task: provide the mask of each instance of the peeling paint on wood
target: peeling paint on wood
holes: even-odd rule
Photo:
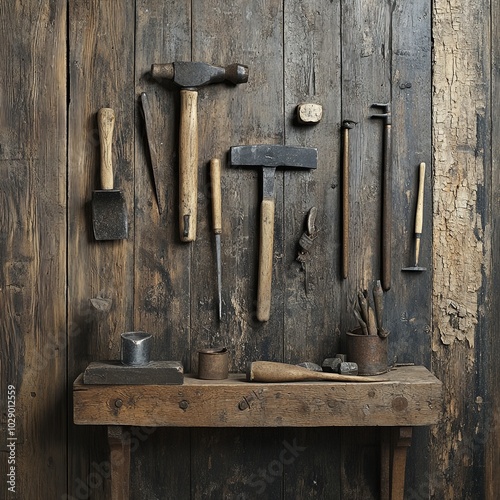
[[[484,189],[485,162],[482,135],[486,133],[484,126],[488,92],[485,82],[487,75],[482,64],[478,63],[478,56],[485,47],[484,31],[473,20],[484,25],[484,6],[480,2],[455,0],[434,2],[434,71],[433,82],[434,196],[434,229],[433,234],[434,282],[433,287],[435,340],[449,346],[456,341],[465,341],[473,352],[478,317],[481,313],[480,305],[484,274],[490,270],[485,268],[489,231],[483,220],[480,192]]]

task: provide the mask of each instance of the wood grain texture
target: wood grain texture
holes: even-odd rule
[[[248,83],[238,85],[215,85],[200,89],[198,114],[200,137],[200,158],[198,238],[192,254],[191,323],[191,366],[194,373],[197,366],[196,349],[223,344],[229,348],[229,371],[243,371],[247,363],[259,357],[281,360],[283,340],[282,259],[282,220],[280,215],[276,216],[272,291],[270,320],[264,324],[256,319],[257,302],[260,186],[260,169],[228,168],[227,152],[231,146],[244,144],[283,143],[283,47],[282,2],[273,0],[258,5],[238,0],[234,2],[223,2],[214,6],[206,2],[194,2],[192,16],[192,60],[201,60],[221,66],[234,63],[246,64],[249,69]],[[198,471],[192,478],[192,496],[196,499],[209,495],[222,498],[231,491],[252,496],[254,475],[279,455],[281,434],[267,433],[268,443],[255,442],[257,432],[241,433],[235,451],[245,449],[239,465],[233,467],[240,472],[232,479],[228,478],[228,471],[219,457],[227,454],[226,429],[192,434],[192,469]],[[208,161],[214,157],[220,157],[223,210],[221,241],[222,251],[222,287],[223,317],[220,323],[217,318],[217,288],[215,259],[210,212],[211,196]],[[263,498],[281,498],[283,482],[278,478],[271,485],[267,483]],[[276,214],[282,214],[282,180],[278,173],[276,184]],[[248,468],[244,464],[246,454],[250,460]],[[238,453],[229,453],[236,459]]]
[[[89,362],[110,359],[120,359],[120,333],[133,330],[133,288],[134,228],[133,217],[129,214],[129,239],[115,242],[96,242],[92,237],[89,204],[92,192],[99,184],[99,144],[96,114],[101,107],[113,108],[116,117],[112,151],[114,162],[114,186],[123,191],[130,212],[134,199],[134,110],[131,105],[134,101],[134,83],[128,71],[134,64],[134,42],[128,27],[128,20],[135,18],[133,6],[130,2],[75,1],[69,4],[69,18],[76,20],[69,25],[69,89],[71,100],[69,105],[68,196],[70,201],[68,208],[68,371],[70,377],[83,370]],[[68,471],[70,495],[90,495],[94,498],[109,498],[108,486],[102,473],[99,481],[92,481],[96,472],[92,465],[103,463],[108,452],[106,442],[101,433],[91,433],[87,430],[70,426],[69,441],[71,448],[81,450],[70,457]]]
[[[430,485],[432,496],[439,497],[486,498],[486,485],[484,472],[487,435],[492,431],[491,420],[499,408],[488,411],[491,386],[487,385],[489,369],[483,356],[491,351],[491,332],[495,332],[487,314],[489,302],[489,281],[487,277],[491,275],[491,202],[497,205],[489,195],[491,178],[490,134],[491,112],[491,71],[490,2],[453,2],[435,2],[433,6],[434,65],[433,82],[433,189],[434,193],[433,258],[434,269],[432,295],[433,309],[432,366],[447,388],[445,396],[445,411],[441,424],[432,430]]]
[[[497,292],[500,286],[500,273],[495,271],[500,253],[500,206],[494,201],[500,199],[500,144],[495,139],[491,144],[491,183],[490,188],[492,239],[491,253],[489,257],[489,263],[491,271],[488,291],[490,299],[490,306],[483,320],[488,326],[485,330],[488,344],[486,357],[482,358],[484,364],[488,371],[488,377],[485,382],[485,386],[490,395],[488,399],[489,407],[483,442],[486,448],[485,459],[486,468],[485,473],[485,499],[493,500],[500,490],[500,411],[500,384],[497,383],[500,378],[500,364],[496,361],[500,355],[500,337],[497,333],[496,322],[500,308],[500,296]],[[500,95],[500,48],[497,43],[492,43],[491,79],[492,98],[491,107],[491,137],[497,137],[500,132],[500,115],[499,111]],[[492,25],[491,40],[498,40],[500,36],[500,5],[498,0],[491,1]]]
[[[42,492],[47,498],[56,498],[65,493],[67,485],[66,466],[67,397],[65,316],[66,264],[66,120],[66,4],[62,2],[39,2],[27,1],[0,5],[1,42],[0,47],[0,91],[2,106],[0,121],[0,422],[0,497],[13,499],[36,498]],[[15,417],[7,411],[8,386],[15,386]],[[15,466],[14,489],[8,490],[7,473]],[[14,435],[7,435],[8,423],[15,419]]]
[[[407,367],[393,370],[383,376],[373,376],[373,384],[361,384],[350,382],[308,382],[264,384],[245,382],[243,375],[233,375],[225,381],[208,381],[186,376],[184,386],[96,386],[83,384],[80,377],[74,383],[74,418],[76,423],[91,425],[126,425],[204,427],[275,427],[362,426],[429,425],[437,422],[440,414],[441,384],[425,367]],[[124,403],[119,407],[114,403],[118,399]],[[377,378],[389,380],[384,382],[377,382]]]
[[[499,363],[500,345],[495,331],[498,302],[498,155],[499,49],[492,41],[499,38],[498,0],[434,2],[317,1],[217,2],[159,0],[63,2],[28,0],[0,6],[0,99],[3,111],[0,120],[0,255],[0,369],[2,382],[16,382],[18,401],[18,497],[109,497],[105,467],[108,457],[106,429],[67,426],[68,383],[91,361],[119,357],[119,332],[138,328],[154,334],[153,360],[181,359],[186,371],[196,372],[198,348],[222,344],[230,348],[230,371],[243,371],[249,360],[319,361],[344,349],[343,333],[354,325],[350,301],[359,289],[371,289],[379,273],[381,123],[369,119],[371,103],[393,98],[393,248],[392,289],[385,296],[390,360],[430,365],[445,383],[446,417],[434,431],[417,427],[409,452],[405,491],[408,498],[495,498],[500,485]],[[379,431],[364,428],[162,429],[131,428],[131,498],[229,497],[292,498],[378,498]],[[220,65],[237,62],[249,65],[249,82],[243,85],[223,84],[202,89],[199,95],[198,238],[194,246],[179,242],[179,89],[162,87],[148,75],[152,63],[201,60]],[[228,169],[226,153],[230,146],[263,142],[319,147],[319,167],[313,172],[278,172],[271,318],[265,325],[256,320],[260,186],[258,170]],[[129,241],[98,244],[93,241],[88,201],[99,184],[99,143],[95,112],[106,105],[117,112],[113,149],[116,187],[125,191],[131,224]],[[359,122],[351,132],[351,259],[348,280],[340,277],[340,126],[345,118]],[[208,161],[215,156],[222,160],[223,322],[218,321]],[[161,163],[158,179],[167,207],[158,215],[138,99],[146,90],[151,102],[155,146]],[[422,160],[428,165],[420,262],[429,271],[417,275],[398,272],[412,262],[418,166]],[[306,215],[312,205],[318,207],[318,236],[312,246],[307,297],[303,270],[295,258]],[[314,126],[297,126],[295,108],[301,101],[322,104],[323,119]],[[0,474],[5,474],[5,388],[0,387]],[[292,464],[278,464],[284,444],[295,442],[303,449]]]
[[[180,93],[177,87],[165,87],[151,79],[150,65],[190,60],[191,48],[191,1],[137,0],[135,4],[135,82],[136,96],[147,91],[151,110],[153,141],[158,152],[159,174],[156,179],[164,201],[164,207],[160,217],[155,201],[150,164],[148,160],[145,130],[142,116],[136,110],[135,175],[135,229],[134,304],[134,322],[137,327],[153,335],[152,360],[180,360],[186,372],[191,369],[191,318],[190,301],[192,244],[181,243],[179,233],[179,152]],[[141,428],[136,440],[137,444],[132,455],[131,498],[190,498],[190,483],[190,431],[186,430],[174,432],[168,429],[156,430],[151,438],[146,429]]]

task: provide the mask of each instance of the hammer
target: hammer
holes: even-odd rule
[[[196,237],[197,198],[198,182],[198,139],[197,104],[198,88],[204,86],[225,81],[229,81],[235,84],[247,82],[248,78],[248,67],[236,63],[223,68],[199,62],[174,62],[166,64],[153,64],[151,68],[151,75],[158,80],[169,80],[181,87],[180,96],[179,164],[179,171],[180,193],[179,199],[180,207],[179,211],[180,233],[181,241],[187,242],[194,241]]]
[[[259,266],[257,308],[257,320],[262,321],[268,321],[270,316],[273,252],[274,230],[275,194],[275,171],[277,167],[283,167],[288,169],[297,168],[315,169],[317,165],[317,148],[296,147],[280,145],[253,145],[251,146],[235,146],[230,148],[230,165],[235,166],[262,167],[262,195],[260,221]]]

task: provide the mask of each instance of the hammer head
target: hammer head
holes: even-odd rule
[[[151,68],[151,73],[154,78],[160,80],[170,80],[182,88],[196,88],[225,81],[231,82],[234,84],[244,83],[248,81],[248,67],[240,64],[232,64],[223,68],[200,62],[174,62],[166,64],[153,64]]]
[[[238,146],[234,146],[230,148],[230,161],[233,166],[240,166],[272,168],[282,167],[288,169],[296,168],[315,169],[317,166],[317,148],[311,148],[280,145],[264,145]]]
[[[263,173],[262,177],[263,193],[263,198],[274,198],[274,175],[276,167],[282,167],[288,169],[298,168],[309,169],[315,169],[317,166],[317,148],[312,148],[277,145],[265,145],[239,146],[230,147],[230,164],[234,166],[261,167]]]

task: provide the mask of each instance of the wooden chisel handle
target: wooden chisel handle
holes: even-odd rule
[[[422,233],[423,225],[423,216],[424,196],[425,174],[425,170],[426,166],[424,162],[420,163],[419,176],[419,183],[417,201],[417,205],[415,223],[415,266],[418,266],[420,247],[420,242]]]
[[[115,114],[112,108],[100,108],[97,115],[100,141],[100,165],[101,189],[108,190],[113,189],[114,181],[113,175],[112,152],[112,139],[115,121]]]
[[[320,380],[327,381],[362,382],[379,382],[387,380],[385,379],[376,379],[353,375],[346,375],[333,373],[312,371],[306,368],[300,366],[283,363],[266,361],[255,361],[250,364],[247,371],[247,381],[271,383],[280,383]]]
[[[212,206],[213,228],[215,234],[222,234],[222,217],[221,184],[221,169],[220,160],[217,158],[213,158],[210,162],[210,176],[211,184]]]
[[[259,263],[258,286],[257,309],[257,319],[260,321],[268,321],[270,316],[273,256],[274,234],[274,221],[275,203],[274,199],[266,199],[264,198],[261,203],[260,237],[259,244]]]
[[[180,239],[184,242],[190,242],[196,239],[197,202],[198,180],[198,148],[197,91],[192,90],[182,89],[180,92],[180,107],[179,152],[179,204]]]

